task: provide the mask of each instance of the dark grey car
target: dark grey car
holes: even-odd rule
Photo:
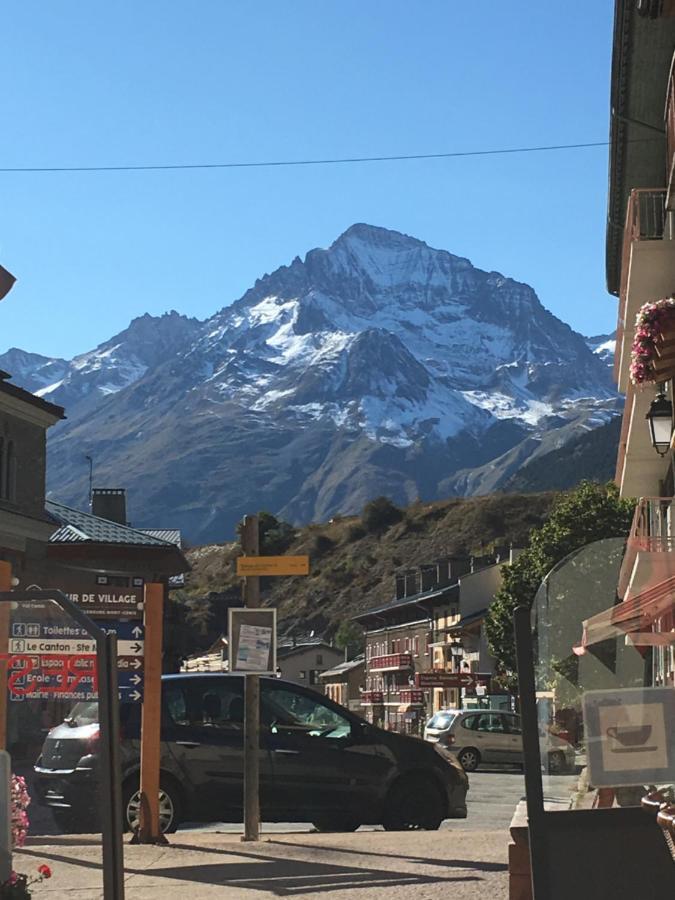
[[[426,828],[437,829],[444,818],[466,816],[467,775],[447,748],[376,728],[342,707],[311,690],[279,679],[261,678],[261,813],[264,821],[313,822],[320,830],[349,831],[363,824],[383,824],[386,829]],[[161,826],[172,832],[180,822],[242,821],[243,781],[243,677],[225,674],[165,675],[162,681]],[[98,724],[96,703],[77,704],[65,722],[50,731],[34,769],[41,799],[53,809],[57,821],[67,830],[83,830],[83,821],[91,820],[95,804]],[[121,707],[124,814],[127,827],[135,828],[138,818],[140,707],[127,705]]]

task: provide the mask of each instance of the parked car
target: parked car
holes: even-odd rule
[[[443,744],[454,752],[466,771],[475,771],[481,763],[494,763],[523,766],[522,730],[519,715],[497,710],[447,710],[438,711],[427,723],[424,736],[428,742]],[[575,770],[575,753],[573,745],[548,732],[541,736],[542,756],[546,754],[548,762],[547,771],[553,775]]]
[[[261,718],[260,771],[261,814],[264,821],[311,822],[320,830],[351,831],[363,824],[382,824],[388,831],[412,828],[436,829],[446,817],[466,817],[467,776],[453,753],[440,744],[434,747],[418,738],[383,731],[312,690],[275,678],[261,678]],[[174,831],[180,822],[242,821],[243,789],[243,676],[224,674],[182,674],[162,677],[162,695],[160,820],[163,831]],[[97,778],[99,725],[97,703],[77,703],[63,723],[50,731],[34,768],[39,795],[65,830],[84,830],[83,821],[91,823]],[[140,713],[139,705],[125,704],[120,707],[124,822],[127,828],[136,828],[139,819]]]

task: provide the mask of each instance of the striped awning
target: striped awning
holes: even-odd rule
[[[652,627],[659,619],[675,610],[675,575],[662,582],[582,622],[582,641],[573,647],[574,654],[583,655],[588,647],[608,639],[626,636],[629,642],[637,646],[657,646],[675,643],[675,632],[655,632]]]

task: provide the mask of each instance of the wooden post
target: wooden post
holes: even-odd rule
[[[5,655],[0,664],[0,750],[7,750],[8,702],[7,684],[8,676],[8,663],[7,656],[9,644],[10,603],[4,601],[0,606],[0,654]],[[12,587],[12,573],[11,564],[0,560],[0,592],[9,592]]]
[[[141,793],[139,843],[168,843],[160,830],[159,819],[161,717],[161,688],[164,585],[157,583],[147,583],[144,589],[144,622],[145,626],[144,647],[144,694],[142,707],[141,736],[140,789]]]
[[[259,767],[260,723],[260,681],[258,675],[246,674],[245,679],[244,743],[244,841],[258,841],[260,837]],[[244,518],[241,536],[242,549],[247,556],[259,556],[259,524],[257,515],[251,515]],[[247,576],[244,581],[243,594],[244,606],[250,608],[258,608],[260,604],[260,578],[256,576]]]

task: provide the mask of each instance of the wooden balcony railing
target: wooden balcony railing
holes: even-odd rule
[[[413,662],[411,653],[404,653],[402,654],[391,654],[373,657],[369,660],[368,668],[372,670],[388,670],[392,671],[412,668]]]
[[[424,704],[424,692],[421,690],[401,690],[399,696],[400,704],[419,705]]]
[[[361,694],[361,703],[365,705],[370,704],[376,705],[378,704],[382,704],[384,700],[384,696],[382,691],[363,691]]]
[[[666,183],[668,187],[666,202],[666,209],[671,210],[675,201],[675,75],[675,53],[671,62],[665,110],[666,150]]]

